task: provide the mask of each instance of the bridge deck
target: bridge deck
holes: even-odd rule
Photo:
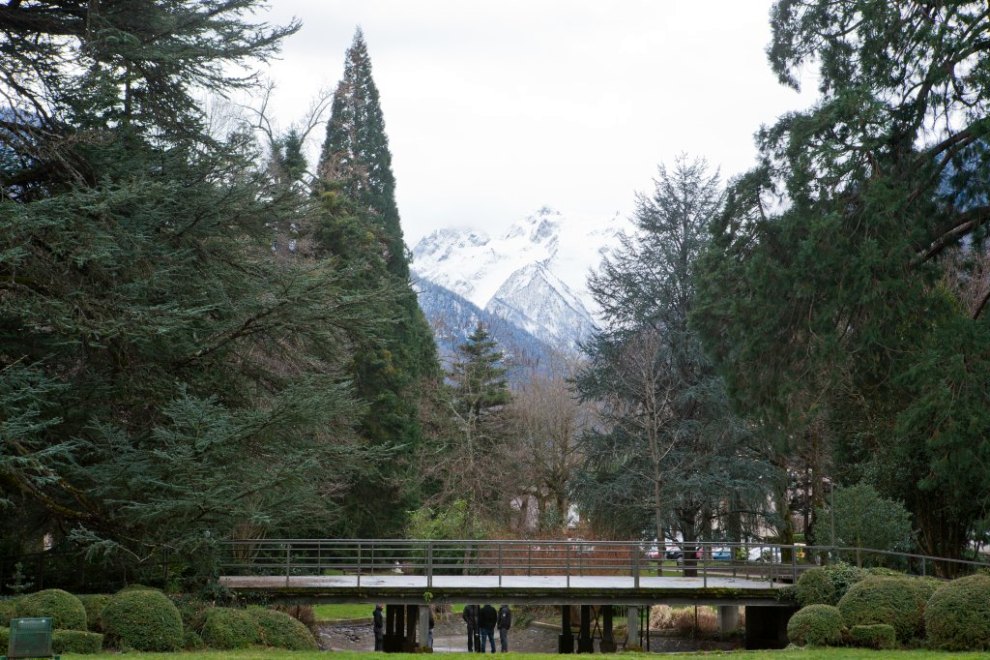
[[[552,603],[556,604],[579,603],[647,604],[652,603],[684,604],[791,605],[778,599],[781,583],[737,577],[640,577],[638,587],[632,578],[624,576],[516,576],[431,576],[429,583],[424,575],[362,575],[306,576],[223,576],[220,583],[236,592],[263,592],[271,598],[297,602],[359,602],[422,603],[427,591],[433,600],[464,602]]]

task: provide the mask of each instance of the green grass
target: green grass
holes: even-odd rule
[[[344,620],[367,619],[370,623],[374,608],[374,604],[323,604],[313,606],[314,613],[318,621],[339,621]]]
[[[660,656],[665,660],[684,660],[715,655],[723,657],[736,657],[746,660],[768,657],[774,660],[876,660],[884,659],[901,660],[986,660],[986,653],[954,653],[919,650],[913,651],[877,651],[861,649],[811,649],[805,650],[766,651],[681,654],[621,654],[625,657],[638,657],[655,659]],[[198,652],[182,653],[126,653],[127,660],[327,660],[326,652],[294,652],[257,649],[235,651]],[[378,656],[392,660],[409,659],[422,659],[423,655],[365,653],[342,651],[333,651],[334,660],[345,660]],[[80,655],[63,654],[62,658],[69,657],[84,660],[120,660],[120,654]],[[556,654],[525,654],[509,653],[499,657],[513,656],[533,660],[559,660],[560,656]]]

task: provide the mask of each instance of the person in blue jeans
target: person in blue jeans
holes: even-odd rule
[[[486,638],[489,640],[491,653],[496,653],[496,648],[494,636],[494,632],[498,619],[498,614],[494,607],[490,604],[485,604],[480,610],[478,624],[481,634],[481,652],[484,652]]]

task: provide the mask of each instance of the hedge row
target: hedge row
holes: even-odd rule
[[[835,606],[821,602],[808,604],[796,613],[788,626],[788,636],[793,643],[801,645],[835,645],[843,643],[881,649],[925,639],[930,647],[947,650],[990,650],[990,575],[975,575],[943,583],[933,579],[883,575],[874,577],[867,574],[849,585]],[[840,589],[826,571],[820,571],[806,581],[799,599],[831,600]],[[846,578],[854,573],[844,569],[841,573]]]
[[[83,631],[54,629],[52,637],[52,647],[55,654],[71,653],[76,654],[96,654],[102,651],[104,637],[100,634]],[[0,648],[6,650],[9,643],[9,627],[0,628]]]
[[[55,653],[96,653],[103,647],[125,651],[174,651],[180,649],[195,650],[208,647],[225,650],[243,648],[258,644],[292,650],[319,650],[315,638],[304,624],[287,614],[258,607],[246,609],[214,608],[200,601],[183,597],[177,598],[179,607],[159,590],[137,587],[124,590],[115,595],[89,595],[78,597],[60,590],[48,590],[0,602],[0,630],[5,635],[0,641],[0,648],[6,648],[9,619],[21,616],[51,616],[54,624],[53,645]]]

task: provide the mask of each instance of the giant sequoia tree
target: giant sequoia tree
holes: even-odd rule
[[[228,534],[306,533],[335,520],[331,497],[345,484],[354,421],[360,411],[343,377],[351,339],[364,333],[367,305],[343,287],[343,273],[332,262],[280,263],[270,257],[268,223],[299,211],[294,197],[281,195],[254,165],[252,145],[235,133],[227,141],[209,135],[191,90],[228,90],[248,83],[232,66],[267,57],[296,26],[272,28],[244,22],[255,0],[34,0],[0,5],[0,396],[0,501],[5,507],[3,536],[16,552],[40,546],[40,537],[72,538],[138,562],[165,547],[199,557],[202,544]]]
[[[326,253],[348,265],[356,276],[350,281],[354,291],[380,296],[379,314],[391,322],[373,340],[360,343],[354,353],[351,371],[357,393],[370,405],[362,421],[362,435],[370,447],[391,448],[390,460],[367,465],[345,505],[354,511],[342,533],[363,536],[398,534],[406,514],[417,502],[413,457],[424,436],[419,417],[420,399],[438,389],[434,383],[440,372],[435,342],[409,281],[409,267],[394,194],[395,182],[378,92],[371,74],[371,65],[362,33],[358,30],[346,55],[344,75],[335,92],[316,184],[323,206],[319,243]]]
[[[717,518],[738,537],[740,530],[727,515],[738,512],[740,501],[760,501],[763,495],[759,478],[770,474],[758,451],[749,428],[731,412],[723,383],[701,349],[699,336],[687,323],[696,297],[694,279],[697,258],[705,243],[708,223],[721,207],[722,194],[717,177],[708,173],[704,162],[680,160],[672,170],[662,167],[652,195],[638,197],[635,234],[622,237],[621,245],[590,280],[591,291],[602,308],[606,324],[586,347],[590,363],[576,381],[582,398],[600,403],[601,427],[585,435],[580,446],[585,463],[575,482],[576,498],[597,524],[622,535],[648,533],[661,539],[674,530],[688,542],[707,535]]]
[[[783,83],[798,87],[797,73],[804,64],[819,67],[821,100],[810,110],[785,116],[760,134],[762,165],[736,182],[706,262],[697,319],[738,403],[750,414],[774,420],[796,434],[813,421],[824,423],[837,451],[838,477],[847,482],[871,480],[884,494],[904,501],[915,518],[924,551],[957,557],[973,530],[990,510],[990,390],[990,323],[984,310],[990,293],[984,276],[986,224],[990,217],[990,15],[984,2],[890,2],[882,0],[780,0],[773,9],[770,62]]]

